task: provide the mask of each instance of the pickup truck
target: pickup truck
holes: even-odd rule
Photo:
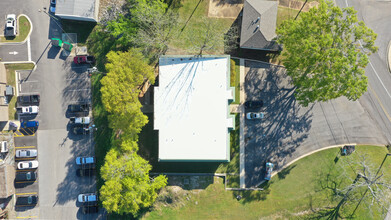
[[[17,99],[18,105],[22,106],[27,105],[39,105],[40,101],[40,95],[24,95],[22,96],[18,96]]]
[[[5,32],[4,36],[7,37],[12,37],[16,36],[17,33],[16,28],[16,15],[14,14],[8,14],[6,18],[6,23]]]
[[[16,108],[18,114],[38,114],[39,108],[38,106],[27,106],[25,107],[20,107]]]
[[[95,58],[93,56],[83,55],[78,55],[80,56],[75,56],[74,59],[74,63],[77,64],[87,64],[85,63],[91,64],[95,62]]]
[[[90,117],[71,117],[70,119],[70,123],[76,124],[89,125],[90,123]]]

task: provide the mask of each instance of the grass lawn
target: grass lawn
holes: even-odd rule
[[[371,162],[376,171],[388,151],[385,147],[371,146],[358,146],[355,153],[349,156],[341,157],[339,148],[330,149],[315,153],[298,161],[285,169],[277,175],[273,177],[269,184],[264,186],[265,191],[247,191],[241,193],[242,197],[240,201],[236,201],[236,195],[240,192],[225,191],[222,179],[217,178],[214,184],[209,185],[206,190],[194,192],[188,191],[187,199],[181,200],[181,204],[169,203],[159,207],[154,207],[151,212],[145,215],[143,219],[258,219],[262,218],[269,219],[327,219],[325,211],[329,211],[337,205],[340,199],[334,199],[333,194],[334,189],[333,184],[337,184],[341,188],[351,182],[340,174],[344,172],[354,178],[354,174],[351,167],[354,169],[358,167],[346,165],[348,160],[359,162],[359,155],[367,155],[367,159]],[[380,219],[379,212],[371,216],[366,206],[362,202],[352,218],[363,219]],[[341,218],[346,218],[351,214],[357,203],[352,203],[340,209]],[[391,158],[388,158],[383,165],[382,171],[384,174],[383,178],[390,180],[391,162]]]
[[[5,65],[6,71],[7,84],[12,85],[16,91],[15,71],[18,70],[31,70],[34,68],[34,64],[30,63],[26,63],[22,64],[7,64]],[[9,120],[15,120],[16,118],[16,108],[15,110],[16,104],[16,100],[17,100],[16,96],[17,95],[13,96],[9,103]]]
[[[209,18],[207,17],[209,0],[184,0],[180,3],[183,5],[179,10],[179,16],[177,28],[174,35],[170,45],[169,46],[169,52],[174,53],[181,52],[181,54],[194,54],[198,52],[198,50],[191,50],[187,49],[193,45],[194,38],[192,38],[195,32],[200,33],[206,33],[205,20],[213,20],[215,23],[213,30],[216,34],[222,35],[218,37],[221,38],[215,46],[215,47],[210,50],[205,52],[204,54],[224,54],[224,46],[223,37],[233,23],[234,19],[225,19]]]
[[[3,42],[20,42],[26,39],[27,36],[30,31],[31,27],[31,25],[27,18],[24,16],[20,16],[18,20],[18,34],[16,37],[12,38],[6,38],[3,36],[0,37],[0,41]]]
[[[101,100],[101,94],[100,90],[101,86],[100,80],[104,76],[100,74],[93,74],[91,78],[92,92],[92,98],[93,96],[92,105],[94,122],[97,128],[97,132],[94,133],[95,147],[96,167],[97,171],[97,189],[99,190],[104,183],[103,179],[101,178],[100,171],[101,165],[102,167],[104,163],[104,159],[112,144],[111,143],[113,139],[113,134],[112,130],[108,126],[108,115],[105,109]]]
[[[290,19],[294,19],[299,11],[294,9],[283,7],[278,6],[277,19],[277,27],[279,27],[279,26],[283,21],[292,18]]]
[[[234,66],[235,71],[235,75],[232,74],[232,71],[231,74],[231,86],[235,87],[235,101],[230,104],[239,104],[240,102],[240,61],[241,60],[232,58],[231,61],[232,59],[235,63],[235,68]],[[233,81],[232,82],[232,77],[235,77],[235,80]]]

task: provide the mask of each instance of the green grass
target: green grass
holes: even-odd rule
[[[231,86],[235,87],[235,101],[230,104],[239,104],[240,102],[240,61],[241,60],[232,58],[231,60],[233,60],[235,64],[234,68],[235,70],[235,75],[232,74],[232,71],[231,74]],[[234,76],[234,80],[232,79]]]
[[[292,8],[280,7],[279,5],[277,15],[277,27],[285,20],[290,19],[294,19],[295,17],[299,11],[300,10],[290,9]]]
[[[205,52],[205,54],[224,54],[224,48],[223,35],[228,31],[234,20],[233,19],[213,18],[207,18],[209,0],[184,0],[181,2],[182,6],[178,11],[179,13],[178,25],[172,40],[169,46],[170,50],[174,53],[178,51],[182,53],[188,53],[193,54],[199,51],[192,51],[188,49],[190,45],[193,45],[194,38],[192,38],[194,32],[201,33],[206,32],[205,24],[205,20],[213,20],[216,24],[214,25],[214,29],[221,39],[215,46],[215,47]]]
[[[20,16],[18,20],[18,34],[16,37],[12,38],[6,38],[3,36],[0,37],[0,41],[3,42],[21,42],[26,39],[26,38],[30,31],[31,27],[31,25],[27,18],[24,16]]]
[[[97,171],[97,189],[99,190],[104,183],[103,179],[101,178],[100,169],[103,165],[105,161],[105,157],[112,145],[113,138],[113,134],[112,130],[108,126],[108,115],[105,109],[101,100],[101,93],[100,91],[101,85],[100,81],[103,76],[100,74],[93,74],[91,78],[92,92],[92,105],[94,122],[98,130],[94,133],[95,147],[95,152]]]
[[[236,200],[237,191],[225,191],[223,182],[220,178],[213,184],[209,185],[204,191],[191,194],[190,200],[184,200],[183,204],[179,205],[174,204],[156,208],[145,216],[145,219],[258,219],[262,218],[267,219],[323,219],[327,218],[321,210],[328,207],[335,207],[340,200],[333,199],[333,183],[341,184],[341,187],[350,183],[347,179],[341,177],[341,173],[345,170],[351,177],[355,177],[352,171],[347,165],[343,170],[342,164],[346,164],[348,158],[358,162],[358,155],[367,155],[370,162],[377,168],[380,164],[388,152],[385,147],[371,146],[358,146],[355,153],[346,157],[341,157],[339,147],[318,152],[302,159],[294,163],[272,178],[268,185],[264,185],[264,191],[252,191],[240,192],[243,198],[239,201]],[[370,215],[365,205],[361,204],[353,217],[357,219],[380,219],[379,212],[372,216]],[[385,176],[382,178],[390,179],[391,163],[391,157],[385,161],[382,170]],[[356,206],[356,204],[352,204],[340,210],[341,218],[345,218],[350,214]],[[315,215],[311,210],[318,210]]]
[[[96,23],[92,22],[79,21],[75,21],[62,19],[61,21],[62,29],[63,29],[65,33],[77,33],[77,42],[79,45],[83,45],[87,43],[86,42],[90,34],[96,25]]]
[[[22,64],[7,64],[5,65],[6,71],[7,84],[12,85],[16,91],[16,86],[15,71],[18,70],[31,70],[34,68],[34,64],[30,63],[24,63]],[[16,100],[17,100],[16,96],[17,95],[13,96],[9,102],[9,120],[15,120],[16,118],[16,108],[15,110],[16,104]]]

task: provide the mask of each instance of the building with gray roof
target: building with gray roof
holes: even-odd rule
[[[98,21],[99,5],[99,0],[57,0],[56,5],[56,10],[55,15],[63,19],[76,20],[85,21],[96,22]]]
[[[240,47],[246,49],[269,50],[275,51],[279,50],[279,46],[274,40],[276,33],[275,33],[277,17],[278,1],[249,0],[244,1],[241,30],[240,41]]]

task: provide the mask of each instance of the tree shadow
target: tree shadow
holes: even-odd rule
[[[268,64],[256,62],[246,61],[246,67],[249,67],[245,78],[244,89],[247,95],[247,100],[263,100],[264,104],[263,109],[254,109],[250,111],[262,111],[266,116],[261,120],[246,120],[245,135],[246,157],[246,186],[254,186],[263,180],[262,175],[265,169],[265,160],[269,160],[275,164],[274,170],[278,170],[288,163],[287,158],[297,155],[296,150],[304,140],[308,137],[308,133],[311,127],[313,105],[307,108],[303,108],[297,104],[294,95],[295,88],[291,85],[291,80],[286,74],[284,68]]]
[[[254,190],[238,191],[234,191],[233,194],[233,198],[237,199],[243,204],[250,203],[254,201],[262,201],[266,200],[271,191],[270,186],[270,182],[264,182],[260,187],[264,190]]]

